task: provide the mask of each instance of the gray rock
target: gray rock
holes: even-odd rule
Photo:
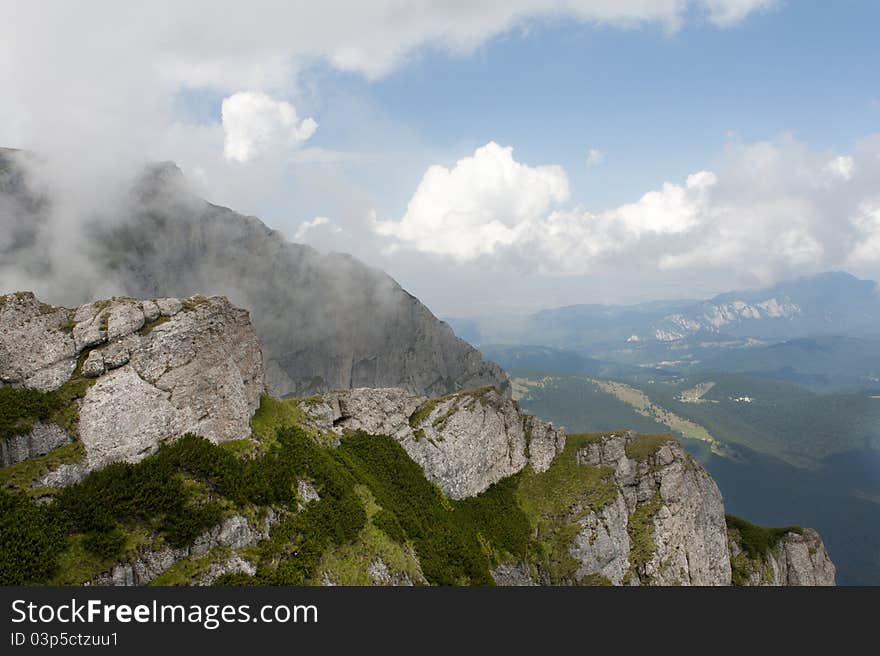
[[[302,510],[311,502],[320,501],[320,496],[312,482],[306,479],[300,479],[297,483],[297,494],[299,501],[299,509]]]
[[[242,573],[253,576],[257,570],[256,565],[245,559],[236,553],[230,556],[221,562],[211,563],[207,572],[193,581],[193,585],[200,586],[204,586],[213,585],[217,579],[226,574]]]
[[[751,557],[742,550],[740,532],[735,528],[730,528],[728,533],[730,553],[735,567],[744,580],[740,581],[743,585],[764,586],[835,586],[836,569],[828,554],[822,539],[816,531],[808,528],[799,533],[792,531],[786,533],[761,557]]]
[[[608,579],[613,585],[622,585],[630,568],[630,541],[627,529],[629,512],[622,494],[617,496],[614,502],[597,512],[591,512],[579,521],[581,529],[575,537],[569,553],[580,563],[575,575],[575,581],[589,575],[598,575]]]
[[[30,291],[0,296],[0,383],[21,385],[45,391],[56,389],[66,381],[75,369],[77,350],[69,329],[73,313],[70,309],[53,307],[40,302]]]
[[[144,549],[132,559],[115,565],[109,570],[95,577],[90,581],[89,585],[122,586],[146,585],[176,563],[192,556],[201,556],[218,547],[239,548],[250,546],[268,538],[270,529],[279,520],[279,515],[271,511],[259,527],[251,525],[246,518],[240,515],[232,515],[219,525],[210,529],[198,537],[192,545],[180,548]],[[213,570],[214,575],[211,581],[226,572],[222,568]],[[254,572],[253,566],[248,563],[240,571]]]
[[[578,575],[601,574],[616,584],[626,582],[659,585],[728,585],[732,579],[723,501],[716,484],[706,471],[673,439],[642,460],[627,457],[626,444],[640,439],[635,433],[625,432],[588,443],[578,451],[577,460],[582,464],[612,468],[620,494],[617,501],[600,512],[585,518],[571,554],[582,562]],[[627,575],[622,557],[614,557],[615,548],[628,555],[629,541],[627,527],[635,510],[648,504],[658,507],[652,517],[654,553],[641,567]]]
[[[41,487],[58,488],[66,487],[81,482],[89,472],[84,463],[70,463],[60,465],[59,467],[43,475],[34,482],[33,487],[37,488]]]
[[[145,322],[151,322],[157,320],[161,315],[161,311],[155,301],[149,300],[145,300],[141,302],[141,309],[144,315]]]
[[[45,424],[37,420],[27,434],[11,436],[0,440],[0,465],[7,466],[15,464],[34,457],[45,455],[55,449],[72,442],[71,437],[59,426],[53,423]]]
[[[105,367],[104,358],[100,350],[92,350],[83,363],[81,371],[83,376],[90,378],[96,378],[102,375],[105,371]]]
[[[145,318],[139,302],[132,299],[121,299],[120,301],[111,303],[107,320],[107,340],[112,341],[124,336],[128,335],[140,329],[145,324]]]
[[[150,331],[141,331],[146,319],[143,303],[125,297],[85,304],[74,310],[45,306],[29,293],[0,297],[0,374],[3,382],[49,389],[59,388],[73,373],[77,357],[90,348],[82,366],[82,375],[96,379],[79,404],[78,433],[87,453],[86,468],[94,469],[119,460],[134,462],[155,451],[161,443],[191,431],[216,442],[249,437],[249,421],[265,388],[262,355],[247,312],[232,306],[225,298],[160,299],[146,304],[152,317],[152,305],[168,319]],[[9,459],[42,454],[40,426],[37,433],[3,443]],[[51,480],[57,483],[70,479],[70,471]]]
[[[553,456],[565,447],[564,433],[522,412],[517,403],[491,386],[449,395],[429,401],[423,397],[416,397],[400,389],[357,389],[330,393],[302,402],[301,406],[312,418],[314,425],[323,430],[340,434],[348,430],[361,430],[375,434],[386,434],[398,440],[407,452],[425,471],[428,478],[437,484],[446,495],[455,499],[476,495],[503,478],[513,475],[529,464],[537,471],[545,471]]]
[[[496,585],[512,587],[534,586],[539,585],[532,577],[526,565],[521,563],[514,564],[502,564],[495,568],[491,573]]]
[[[162,316],[171,317],[177,314],[182,308],[182,304],[178,298],[161,298],[154,301]]]

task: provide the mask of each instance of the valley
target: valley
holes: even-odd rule
[[[760,518],[761,522],[777,525],[800,521],[820,529],[838,566],[840,583],[877,584],[880,574],[880,401],[865,393],[819,395],[791,384],[767,379],[727,374],[625,381],[547,372],[512,370],[512,387],[523,408],[544,420],[572,431],[615,430],[627,425],[641,431],[672,432],[717,480],[731,513]]]

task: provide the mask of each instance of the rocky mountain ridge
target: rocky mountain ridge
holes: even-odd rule
[[[242,582],[382,583],[614,584],[623,585],[834,584],[834,568],[818,535],[808,529],[764,529],[727,517],[716,483],[670,436],[621,433],[570,435],[523,413],[518,404],[492,385],[431,399],[394,388],[345,390],[281,401],[266,395],[260,346],[247,314],[223,298],[153,299],[114,298],[69,309],[46,306],[28,292],[0,297],[0,402],[13,414],[1,426],[5,465],[0,471],[3,530],[13,535],[39,525],[51,533],[62,517],[71,534],[54,538],[73,567],[55,574],[62,582],[114,584]],[[100,495],[112,509],[132,493],[147,510],[160,500],[162,511],[131,524],[130,509],[93,517],[104,509],[82,507],[88,494]],[[2,561],[28,554],[2,553],[0,574],[19,577],[23,568]],[[63,445],[37,435],[52,425],[64,436]]]

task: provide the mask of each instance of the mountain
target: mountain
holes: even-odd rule
[[[454,326],[461,326],[476,344],[492,343],[543,345],[595,353],[609,350],[641,348],[655,341],[662,345],[684,342],[715,344],[728,341],[733,345],[749,345],[749,340],[770,341],[822,335],[880,336],[880,295],[877,284],[842,272],[829,272],[777,284],[767,289],[724,293],[704,301],[661,301],[628,306],[598,305],[575,305],[540,311],[527,317],[513,336],[508,332],[499,337],[492,328],[493,321],[476,317],[451,320]]]
[[[0,468],[0,584],[133,585],[473,584],[486,585],[834,585],[836,571],[817,532],[795,526],[765,529],[727,514],[716,481],[669,435],[638,435],[629,431],[570,435],[523,412],[515,401],[492,385],[431,398],[397,388],[345,390],[281,401],[266,394],[262,354],[248,314],[222,297],[104,299],[73,308],[50,306],[27,292],[0,296],[0,410],[0,443],[9,463]]]
[[[97,217],[83,226],[82,252],[72,248],[61,255],[46,244],[53,206],[52,194],[32,192],[26,173],[18,163],[22,155],[8,150],[0,152],[0,216],[6,236],[0,239],[0,290],[23,278],[39,282],[54,293],[53,303],[81,303],[96,286],[110,294],[140,297],[186,297],[195,294],[222,294],[251,311],[263,348],[269,386],[278,396],[302,396],[340,388],[396,386],[431,396],[491,383],[505,389],[509,386],[504,372],[456,335],[415,298],[384,273],[343,254],[322,254],[307,246],[291,243],[257,219],[205,202],[190,193],[178,167],[167,163],[150,167],[131,190],[111,190],[124,200],[111,208],[109,217]]]
[[[773,287],[757,291],[725,293],[665,317],[653,324],[653,333],[645,336],[665,341],[670,341],[700,334],[713,334],[770,339],[786,339],[814,335],[877,335],[880,316],[880,296],[876,282],[863,280],[843,272],[829,272],[780,283]]]

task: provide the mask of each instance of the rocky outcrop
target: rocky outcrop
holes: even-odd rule
[[[45,424],[37,421],[28,433],[21,435],[14,435],[0,440],[0,466],[9,466],[30,458],[41,456],[47,454],[53,450],[72,442],[71,438],[59,425],[52,423]]]
[[[750,549],[744,543],[741,529],[731,525],[728,532],[729,546],[734,572],[734,584],[753,586],[835,586],[836,569],[828,554],[821,538],[815,530],[794,527],[790,530],[782,530],[774,543],[762,550]],[[774,530],[754,527],[763,531]]]
[[[61,387],[74,375],[91,380],[78,404],[77,433],[85,449],[89,471],[115,461],[133,462],[156,450],[161,443],[190,431],[216,442],[249,437],[249,421],[265,388],[262,355],[247,312],[232,306],[224,297],[142,300],[119,298],[89,303],[74,310],[46,306],[28,292],[0,297],[0,353],[4,354],[0,371],[4,383],[48,391]],[[29,435],[6,441],[3,461],[48,452],[49,441],[59,447],[67,438],[50,426],[36,425]],[[56,483],[70,478],[66,475],[51,479]]]
[[[152,581],[176,563],[189,557],[205,555],[217,547],[240,548],[250,546],[268,538],[270,529],[278,520],[278,515],[270,509],[268,514],[259,527],[255,525],[242,515],[236,514],[229,517],[220,524],[199,536],[190,546],[178,548],[145,549],[129,560],[116,564],[109,570],[93,578],[90,585],[121,586],[146,585]],[[222,563],[215,563],[206,573],[201,584],[207,585],[222,574],[237,571],[244,571],[252,574],[254,570],[253,565],[233,554]]]
[[[41,302],[30,292],[21,292],[0,296],[0,383],[19,385],[45,391],[57,389],[70,377],[76,366],[77,349],[72,333],[73,311],[65,308],[57,308]]]
[[[31,281],[55,303],[74,304],[90,299],[94,288],[142,298],[165,296],[180,297],[201,293],[227,295],[235,304],[250,310],[264,350],[268,383],[273,394],[282,398],[356,387],[401,387],[412,393],[434,396],[488,384],[507,389],[507,377],[497,365],[487,361],[388,275],[344,254],[322,254],[307,246],[292,243],[254,217],[247,217],[197,198],[187,188],[183,175],[172,163],[152,166],[118,207],[111,208],[112,220],[90,224],[83,251],[59,259],[42,234],[50,232],[52,199],[31,192],[17,153],[0,154],[0,210],[9,239],[0,239],[0,289],[18,286],[23,278]],[[69,340],[46,345],[46,350],[70,349]],[[90,326],[88,335],[97,336],[97,326]]]
[[[599,574],[614,584],[693,585],[728,585],[731,577],[724,508],[720,491],[712,478],[675,440],[661,437],[650,438],[628,432],[588,443],[576,455],[581,464],[612,468],[619,493],[615,501],[598,512],[591,513],[580,520],[581,528],[571,554],[581,563],[577,577]]]
[[[422,466],[428,476],[449,498],[458,499],[478,494],[497,481],[517,473],[529,464],[535,471],[545,471],[553,458],[565,445],[565,433],[522,412],[517,403],[493,387],[489,386],[432,399],[414,396],[401,389],[358,389],[328,393],[302,402],[301,406],[319,429],[340,434],[347,430],[389,435],[398,440],[413,460]]]

